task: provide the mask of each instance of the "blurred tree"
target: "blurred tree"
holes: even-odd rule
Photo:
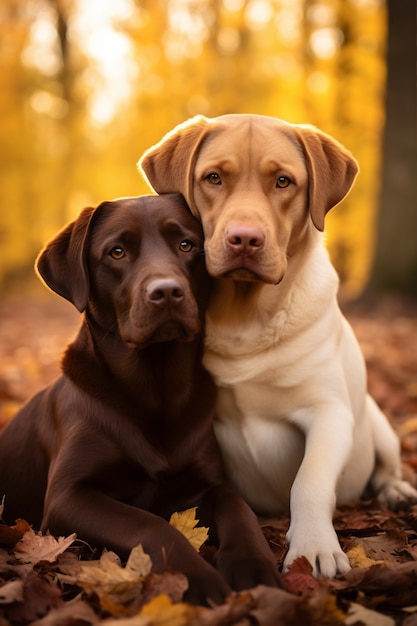
[[[382,114],[381,96],[384,78],[385,1],[381,0],[120,0],[116,3],[91,0],[1,0],[0,7],[0,183],[4,210],[0,212],[0,241],[2,248],[0,283],[1,289],[23,271],[32,276],[33,259],[43,242],[85,205],[117,196],[149,192],[145,183],[138,177],[135,165],[141,153],[175,125],[198,113],[214,116],[232,112],[249,112],[280,117],[290,122],[312,123],[335,136],[353,152],[361,164],[361,174],[350,196],[329,216],[326,227],[330,252],[350,292],[360,289],[367,274],[376,189]]]
[[[388,32],[386,110],[386,120],[383,144],[383,162],[378,217],[376,233],[376,250],[372,268],[365,294],[371,294],[389,292],[399,292],[417,296],[417,155],[416,132],[416,86],[415,63],[416,39],[415,0],[402,0],[400,7],[397,0],[388,0]]]

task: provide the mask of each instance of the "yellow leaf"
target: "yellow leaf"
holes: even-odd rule
[[[186,537],[194,548],[198,551],[208,538],[208,528],[202,526],[200,527],[196,527],[199,521],[196,517],[196,513],[197,507],[194,507],[183,512],[179,512],[173,513],[170,519],[170,523]]]
[[[350,563],[352,567],[361,568],[367,568],[373,565],[378,564],[384,564],[384,560],[375,560],[368,557],[365,551],[363,544],[359,543],[347,551],[347,555]]]
[[[140,617],[149,617],[152,626],[188,626],[197,614],[197,608],[183,603],[179,603],[173,604],[170,598],[166,594],[161,594],[153,599],[143,607],[140,613]]]
[[[138,592],[142,589],[142,578],[133,570],[121,567],[119,559],[114,553],[105,551],[101,557],[98,565],[94,564],[90,565],[83,565],[79,576],[77,582],[89,594],[95,593],[99,598],[105,595],[120,593],[132,588]]]

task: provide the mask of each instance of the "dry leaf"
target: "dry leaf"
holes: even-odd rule
[[[173,604],[170,598],[167,595],[163,594],[156,597],[143,607],[139,617],[149,617],[151,621],[152,626],[185,626],[190,625],[193,618],[197,615],[198,609],[190,605],[182,603],[177,604]]]
[[[37,619],[47,614],[50,610],[63,605],[61,590],[33,570],[25,578],[23,590],[24,597],[23,602],[15,602],[6,606],[7,616],[11,624],[31,624]]]
[[[15,549],[16,557],[25,563],[29,563],[36,564],[42,561],[54,562],[60,554],[66,550],[76,539],[76,534],[74,533],[67,538],[63,537],[55,538],[51,535],[42,535],[42,533],[36,533],[31,529],[25,533],[20,541],[16,544]]]
[[[17,542],[21,540],[25,533],[29,531],[31,527],[26,521],[22,519],[17,519],[15,526],[9,526],[5,524],[0,524],[0,545],[9,546],[14,546]],[[1,520],[1,514],[0,517]]]
[[[94,612],[91,606],[82,600],[80,596],[79,596],[65,603],[57,608],[52,609],[46,616],[39,620],[34,621],[30,626],[63,626],[64,623],[67,626],[85,626],[89,625],[94,626],[103,623]]]
[[[189,585],[187,577],[183,574],[179,572],[164,571],[160,574],[151,574],[147,579],[145,589],[140,603],[144,605],[157,596],[163,594],[169,597],[174,602],[181,602],[185,592],[188,589]]]
[[[360,624],[364,626],[395,626],[395,620],[388,616],[366,608],[361,605],[352,602],[349,607],[348,614],[344,622],[347,626]]]
[[[208,538],[208,528],[202,526],[200,527],[196,527],[199,521],[196,517],[196,513],[197,507],[194,507],[183,512],[177,512],[172,514],[169,523],[182,533],[189,541],[194,548],[198,551]]]
[[[286,589],[292,593],[299,593],[306,590],[314,590],[318,585],[318,581],[312,575],[312,567],[307,558],[303,556],[293,561],[288,570],[283,576],[283,581]]]
[[[133,570],[121,567],[119,558],[113,552],[104,551],[98,563],[91,564],[83,564],[80,575],[78,576],[77,583],[90,595],[94,593],[99,597],[106,594],[119,593],[132,588],[132,587],[139,591],[142,586],[142,577]]]
[[[90,595],[94,594],[98,597],[103,610],[114,616],[129,616],[137,612],[140,603],[144,580],[148,574],[152,565],[150,560],[140,546],[132,550],[133,554],[129,567],[122,568],[118,557],[112,552],[104,551],[98,563],[82,565],[80,574],[77,579],[77,583]]]
[[[144,552],[142,545],[139,545],[133,548],[129,556],[129,558],[126,564],[126,569],[131,571],[135,573],[140,577],[144,577],[150,574],[152,567],[152,562],[150,556]]]
[[[0,604],[10,604],[14,602],[23,602],[23,582],[20,578],[15,580],[12,580],[0,586]]]
[[[348,550],[347,554],[350,564],[352,568],[365,568],[370,567],[373,565],[379,564],[383,565],[385,561],[379,560],[375,560],[368,557],[365,551],[363,544],[358,542],[358,543]]]

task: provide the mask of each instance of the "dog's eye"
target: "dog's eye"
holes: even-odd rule
[[[183,240],[179,245],[180,250],[184,252],[189,252],[193,249],[194,245],[190,240]]]
[[[125,253],[124,249],[120,246],[116,246],[110,251],[110,255],[113,259],[117,260],[121,259],[125,257]]]
[[[206,180],[211,184],[216,185],[221,185],[221,179],[219,175],[217,173],[213,172],[206,176]]]
[[[285,188],[289,186],[291,182],[289,178],[285,176],[280,176],[277,180],[276,187],[281,188]]]

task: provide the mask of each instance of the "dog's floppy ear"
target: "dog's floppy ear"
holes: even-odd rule
[[[73,303],[80,312],[84,311],[87,305],[90,287],[85,250],[85,245],[92,217],[95,212],[95,208],[87,207],[82,211],[77,219],[66,226],[49,242],[45,246],[36,260],[35,267],[38,274],[48,287],[61,296]]]
[[[202,142],[209,131],[210,120],[204,116],[198,115],[177,126],[162,138],[160,142],[145,151],[137,164],[147,183],[159,194],[164,193],[182,193],[193,213],[198,217],[198,213],[193,198],[193,175],[195,163]]]
[[[309,177],[309,209],[314,226],[320,231],[324,231],[324,219],[327,212],[344,198],[350,189],[359,170],[358,163],[348,151],[332,137],[313,127],[300,125],[294,127],[303,148]]]

